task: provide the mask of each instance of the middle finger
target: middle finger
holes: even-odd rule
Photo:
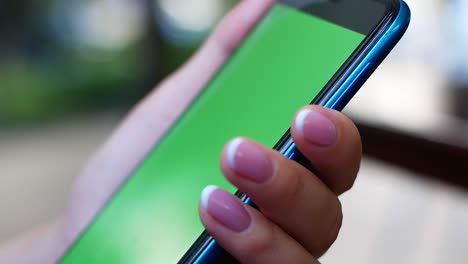
[[[221,167],[228,180],[251,198],[267,218],[274,222],[299,242],[316,257],[321,256],[335,240],[341,225],[342,214],[340,202],[335,194],[315,175],[294,161],[290,160],[273,150],[264,147],[252,141],[242,138],[237,138],[230,142],[225,149],[222,156]]]

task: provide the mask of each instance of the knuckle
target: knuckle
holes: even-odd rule
[[[356,152],[360,152],[361,148],[362,142],[361,136],[358,128],[354,122],[349,118],[341,113],[338,114],[342,116],[338,119],[341,124],[339,126],[341,131],[342,129],[343,131],[342,135],[344,136],[344,140],[348,141],[349,143]]]
[[[346,171],[346,178],[344,176],[337,193],[341,194],[349,191],[353,187],[359,171],[360,169],[363,150],[362,145],[361,137],[359,132],[356,126],[351,122],[352,128],[350,133],[346,133],[347,135],[344,140],[348,141],[343,145],[348,150],[343,151],[344,155],[345,163],[348,164],[348,168]]]
[[[292,172],[287,178],[282,186],[279,186],[282,188],[281,193],[282,196],[287,198],[290,201],[296,201],[298,197],[302,197],[300,196],[305,192],[304,188],[306,188],[306,185],[304,181],[304,177],[302,177],[302,172],[301,174],[300,170],[296,167],[301,165],[297,164],[292,164],[295,168]],[[290,162],[292,161],[287,161]]]
[[[319,257],[325,254],[328,250],[335,242],[338,237],[339,233],[340,232],[343,220],[343,215],[341,202],[337,199],[336,198],[337,203],[334,207],[335,211],[332,218],[331,217],[330,226],[328,232],[326,233],[325,234],[323,238],[317,246],[316,250],[314,250],[313,255],[317,257]]]
[[[350,176],[346,178],[347,180],[342,184],[341,189],[339,189],[337,193],[340,194],[346,193],[347,192],[352,189],[355,183],[358,173],[359,168],[360,166],[360,162],[357,162],[358,166],[357,164],[356,172],[351,174],[350,175]]]
[[[246,260],[254,260],[259,256],[267,254],[272,251],[274,242],[278,231],[278,227],[274,225],[265,225],[262,231],[258,233],[250,239],[249,239],[248,243],[245,243],[242,252],[242,254]]]

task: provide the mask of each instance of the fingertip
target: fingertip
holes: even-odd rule
[[[245,140],[242,138],[235,138],[229,143],[228,144],[226,148],[226,155],[227,163],[231,169],[234,169],[236,165],[236,154],[239,147]]]
[[[201,201],[201,206],[206,210],[208,210],[208,202],[213,192],[219,189],[219,187],[212,185],[211,185],[204,188],[201,194],[201,198],[200,203]]]
[[[306,117],[312,112],[312,110],[308,108],[306,108],[299,111],[295,119],[295,126],[299,136],[303,137],[304,135],[304,125]]]
[[[332,113],[328,113],[329,110],[323,108],[311,107],[306,107],[299,111],[295,118],[293,126],[297,136],[305,140],[308,144],[313,145],[319,147],[331,147],[336,144],[338,137],[338,131],[335,118],[333,118]]]
[[[250,215],[246,209],[246,205],[240,201],[237,197],[226,191],[215,186],[209,186],[204,189],[202,193],[201,206],[204,212],[206,212],[209,216],[217,221],[218,227],[222,227],[235,233],[240,233],[247,229],[251,224],[252,220]]]
[[[350,189],[354,183],[359,170],[362,153],[361,139],[358,130],[353,121],[340,112],[314,105],[303,107],[297,114],[294,119],[291,132],[295,142],[298,148],[304,156],[314,164],[314,168],[317,175],[334,193],[340,194]]]

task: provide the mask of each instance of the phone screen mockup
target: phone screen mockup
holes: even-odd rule
[[[282,4],[275,4],[204,90],[171,129],[122,186],[101,212],[76,241],[62,259],[60,263],[176,263],[204,230],[198,215],[198,203],[201,192],[206,185],[217,185],[235,193],[235,188],[225,180],[219,167],[219,158],[223,147],[232,137],[243,136],[251,138],[267,146],[273,147],[290,126],[294,113],[301,107],[310,103],[321,91],[366,37],[365,35]]]

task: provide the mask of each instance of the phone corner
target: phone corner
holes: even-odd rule
[[[400,4],[400,8],[399,9],[398,14],[394,22],[394,25],[400,28],[400,30],[401,30],[403,34],[409,26],[411,19],[412,13],[411,15],[411,10],[408,4],[403,0],[399,0]]]

